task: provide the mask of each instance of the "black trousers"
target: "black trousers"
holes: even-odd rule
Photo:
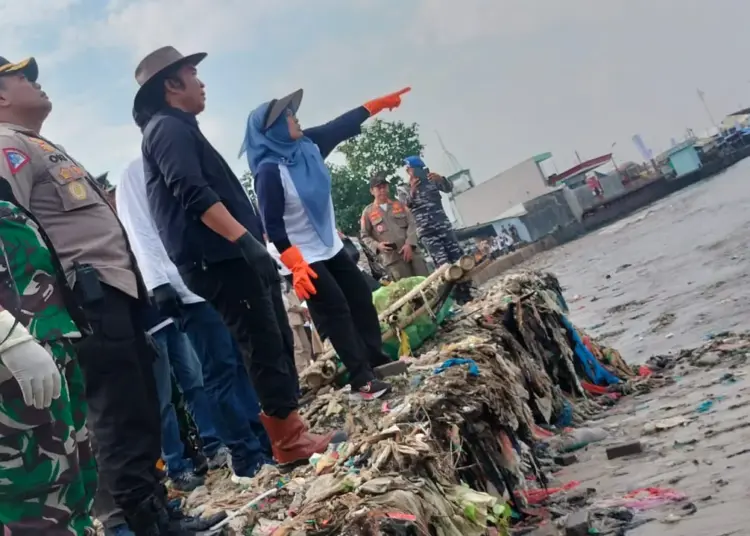
[[[85,378],[90,427],[97,442],[96,458],[99,468],[100,485],[107,489],[126,516],[134,513],[137,506],[150,497],[161,499],[167,495],[157,476],[155,465],[161,454],[161,430],[158,401],[152,366],[155,354],[140,326],[140,303],[113,287],[104,285],[104,297],[93,304],[84,305],[84,311],[94,333],[77,344],[79,358]]]
[[[372,302],[372,294],[364,275],[343,249],[335,256],[328,260],[312,263],[311,267],[319,277],[313,281],[317,291],[307,302],[315,323],[328,337],[337,353],[349,372],[352,385],[357,388],[374,378],[372,368],[390,361],[382,352],[382,340],[377,312]]]
[[[269,256],[268,262],[251,268],[243,259],[233,259],[207,265],[204,269],[196,269],[182,274],[186,284],[191,291],[207,300],[219,313],[238,344],[247,370],[258,396],[263,411],[270,416],[284,418],[298,407],[299,384],[294,360],[293,339],[281,294],[281,281],[275,264]]]

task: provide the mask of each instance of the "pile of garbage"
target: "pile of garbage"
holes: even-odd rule
[[[731,362],[734,367],[744,365],[750,357],[750,332],[742,332],[738,333],[728,331],[717,333],[710,333],[705,336],[705,344],[695,348],[687,348],[674,355],[673,354],[652,356],[647,363],[650,368],[658,370],[670,370],[676,367],[684,367],[688,366],[710,368],[720,364]]]
[[[419,356],[401,358],[409,364],[407,373],[391,378],[395,391],[386,399],[375,402],[355,400],[348,389],[327,385],[300,411],[313,430],[345,429],[349,440],[311,458],[308,464],[283,475],[276,467],[266,467],[241,493],[221,471],[212,475],[206,488],[200,488],[184,500],[189,511],[206,514],[221,509],[235,512],[227,522],[237,534],[276,535],[321,535],[435,534],[443,536],[506,534],[510,525],[524,522],[531,514],[528,497],[547,488],[550,461],[540,461],[536,443],[567,428],[582,424],[621,395],[646,386],[648,378],[631,369],[614,349],[603,347],[569,322],[560,284],[552,274],[523,271],[500,277],[482,299],[473,301],[459,314],[445,323]]]

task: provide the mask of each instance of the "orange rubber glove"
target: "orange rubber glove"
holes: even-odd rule
[[[281,253],[280,258],[283,263],[292,273],[293,287],[298,297],[302,300],[307,300],[317,292],[313,284],[312,279],[317,279],[318,275],[310,267],[303,257],[300,251],[296,246],[293,246]]]
[[[401,105],[401,95],[402,95],[411,91],[411,87],[406,87],[398,91],[372,100],[367,102],[363,105],[370,113],[371,117],[385,109],[393,110],[394,109]]]

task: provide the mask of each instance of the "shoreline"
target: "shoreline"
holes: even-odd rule
[[[696,349],[685,350],[662,361],[674,367],[664,372],[675,381],[646,393],[626,397],[587,424],[606,430],[609,437],[576,453],[578,461],[556,473],[557,484],[573,481],[580,482],[576,490],[554,498],[552,502],[565,505],[573,498],[578,505],[575,511],[589,511],[593,520],[597,512],[605,512],[599,534],[626,534],[630,536],[724,536],[749,534],[750,510],[744,507],[747,496],[746,482],[750,472],[750,449],[746,448],[750,425],[747,409],[750,404],[750,389],[742,369],[750,355],[750,334],[728,335],[717,338]],[[641,441],[643,453],[612,460],[606,458],[606,449],[617,443]],[[617,524],[605,515],[628,505],[634,508],[632,521],[608,533],[605,525]],[[654,491],[649,500],[627,499],[627,495],[646,487]],[[556,534],[553,522],[531,534]]]

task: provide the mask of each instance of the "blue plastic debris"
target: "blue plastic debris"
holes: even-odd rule
[[[479,368],[474,360],[466,358],[452,358],[445,361],[444,363],[434,370],[434,374],[439,374],[443,372],[449,368],[456,366],[465,365],[469,365],[468,372],[470,376],[479,376],[480,373]]]
[[[601,365],[596,358],[583,342],[575,329],[566,316],[562,315],[560,317],[562,323],[566,328],[574,344],[574,351],[575,355],[582,366],[589,380],[596,385],[609,385],[622,383],[620,379]]]
[[[558,418],[554,424],[557,428],[562,428],[572,425],[573,411],[572,405],[568,401],[564,401],[564,404],[562,410],[559,415]]]

